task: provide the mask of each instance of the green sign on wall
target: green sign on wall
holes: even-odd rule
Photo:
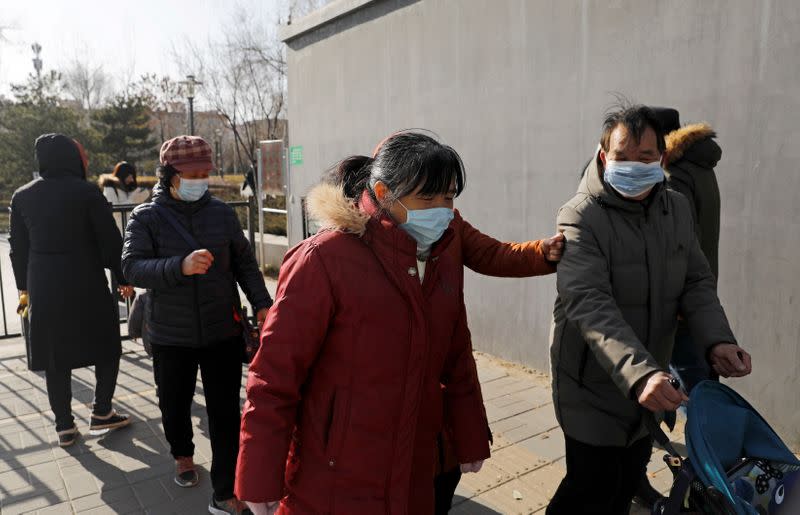
[[[290,146],[290,164],[294,166],[303,164],[303,146]]]

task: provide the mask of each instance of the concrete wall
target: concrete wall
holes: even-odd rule
[[[350,153],[369,153],[378,141],[395,129],[420,127],[432,130],[461,153],[468,169],[468,187],[456,204],[468,220],[484,231],[503,239],[532,239],[552,233],[557,208],[575,192],[580,168],[595,148],[602,115],[618,91],[639,102],[680,108],[683,123],[706,120],[717,129],[724,156],[718,170],[723,199],[719,292],[740,342],[754,353],[755,374],[735,384],[796,445],[800,444],[799,339],[800,267],[800,172],[800,4],[793,0],[583,0],[340,0],[285,30],[289,62],[289,106],[293,144],[304,146],[304,164],[291,170],[291,242],[301,239],[300,199],[324,169]],[[501,357],[546,369],[549,322],[555,292],[553,277],[525,280],[488,279],[468,272],[466,289],[475,347]]]

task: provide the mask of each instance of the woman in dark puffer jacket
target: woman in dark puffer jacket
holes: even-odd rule
[[[239,304],[236,282],[241,286],[261,323],[272,303],[252,251],[233,209],[208,193],[208,177],[213,168],[211,147],[200,137],[180,136],[163,143],[160,156],[159,182],[154,191],[153,201],[138,207],[132,214],[126,230],[122,262],[130,283],[152,292],[146,332],[153,349],[154,370],[165,434],[176,462],[175,482],[182,487],[196,486],[198,477],[193,461],[191,410],[198,367],[201,372],[207,409],[212,449],[211,477],[214,493],[209,506],[210,513],[242,513],[247,508],[234,497],[233,488],[239,440],[240,398],[242,367],[241,327],[234,318],[234,307]],[[196,249],[187,240],[186,233],[201,247]]]

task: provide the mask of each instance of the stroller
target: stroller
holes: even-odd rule
[[[682,513],[709,515],[800,515],[800,462],[767,423],[748,402],[727,386],[713,381],[704,381],[693,389],[687,412],[686,435],[688,458],[683,459],[652,417],[645,418],[645,423],[655,439],[669,453],[663,458],[675,477],[668,497],[658,502],[652,511],[653,515],[676,515]]]

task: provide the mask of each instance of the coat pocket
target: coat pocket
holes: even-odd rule
[[[349,420],[350,410],[350,396],[348,391],[344,389],[337,389],[331,402],[332,407],[325,438],[325,451],[329,467],[334,468],[340,453]]]

